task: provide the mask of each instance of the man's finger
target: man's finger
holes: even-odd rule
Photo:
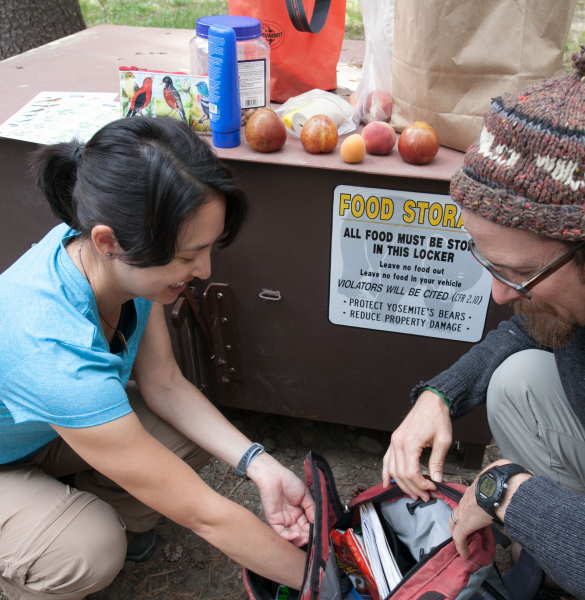
[[[395,447],[394,459],[395,461],[395,470],[394,479],[402,491],[409,495],[415,500],[419,497],[418,496],[408,480],[405,474],[404,457],[405,459],[404,453],[401,448]]]
[[[436,482],[442,482],[445,457],[451,445],[451,440],[441,439],[436,439],[433,445],[431,454],[428,465],[428,469],[432,480]]]
[[[392,452],[392,446],[390,446],[383,459],[382,478],[383,476],[383,488],[389,487],[390,483],[391,476],[389,471],[390,459],[390,455]]]
[[[467,541],[467,535],[460,526],[455,526],[453,533],[453,538],[458,552],[462,558],[466,559],[469,555],[469,551]]]
[[[424,478],[420,472],[420,455],[421,453],[418,448],[405,455],[405,475],[414,490],[426,503],[430,498],[429,490],[436,490],[436,486],[431,482]]]

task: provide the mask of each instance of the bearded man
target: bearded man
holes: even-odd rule
[[[471,250],[475,257],[493,275],[492,298],[499,304],[509,303],[516,315],[503,323],[449,369],[412,390],[415,405],[394,435],[384,460],[383,483],[389,485],[391,476],[408,495],[428,500],[442,478],[444,459],[452,441],[452,422],[486,401],[490,428],[505,460],[498,461],[482,472],[451,516],[451,530],[459,553],[466,558],[468,535],[494,521],[500,521],[523,550],[521,556],[532,558],[561,588],[585,599],[585,143],[585,60],[582,55],[573,57],[576,73],[544,81],[494,100],[485,116],[482,134],[466,153],[464,165],[451,182],[451,197],[462,207],[464,224],[472,239]],[[425,447],[432,447],[429,465],[430,482],[419,473],[419,459]],[[531,597],[525,585],[522,597]]]

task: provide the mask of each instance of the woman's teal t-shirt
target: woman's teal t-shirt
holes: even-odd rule
[[[48,423],[65,427],[80,428],[98,425],[117,419],[131,412],[125,389],[150,310],[151,302],[135,297],[136,325],[127,342],[129,353],[112,354],[101,328],[94,294],[89,284],[71,260],[65,249],[67,241],[79,234],[65,225],[58,225],[0,276],[0,465],[33,457],[45,445],[58,436]]]

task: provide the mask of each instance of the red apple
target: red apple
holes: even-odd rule
[[[392,114],[393,100],[390,92],[383,90],[376,90],[369,93],[366,99],[365,113],[364,117],[367,123],[378,121],[389,122]]]
[[[285,125],[274,111],[268,108],[263,108],[256,111],[249,119],[245,128],[245,134],[248,144],[255,150],[261,152],[272,152],[281,149],[285,144],[287,135]]]
[[[310,153],[328,153],[333,151],[337,144],[338,140],[338,134],[336,126],[330,118],[325,115],[314,115],[303,125],[300,136],[303,147]]]
[[[399,138],[398,145],[398,149],[401,156],[406,162],[419,165],[426,164],[434,159],[439,149],[439,139],[437,134],[433,128],[425,122],[418,121],[411,124],[403,130]]]
[[[390,153],[396,142],[396,134],[392,126],[385,122],[374,121],[365,126],[362,132],[362,136],[365,142],[367,152],[371,154],[382,155],[386,155]]]

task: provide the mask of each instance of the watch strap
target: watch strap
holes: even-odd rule
[[[486,474],[491,471],[497,472],[500,476],[504,476],[505,478],[503,485],[503,489],[507,490],[507,483],[512,476],[518,474],[527,474],[534,475],[533,473],[517,463],[510,463],[503,465],[498,465],[486,470],[480,475],[480,479]],[[504,523],[495,513],[497,506],[491,505],[489,508],[478,501],[478,505],[490,515],[498,525],[504,525]],[[476,499],[478,493],[479,487],[476,487]],[[479,486],[479,480],[477,485]]]
[[[508,474],[508,480],[512,476],[520,473],[525,474],[529,474],[533,475],[533,473],[529,471],[522,466],[518,464],[514,463],[509,464],[501,465],[494,467]]]
[[[258,443],[253,443],[244,453],[241,458],[235,470],[236,475],[243,478],[247,478],[247,468],[251,461],[258,456],[264,451],[264,447]]]

